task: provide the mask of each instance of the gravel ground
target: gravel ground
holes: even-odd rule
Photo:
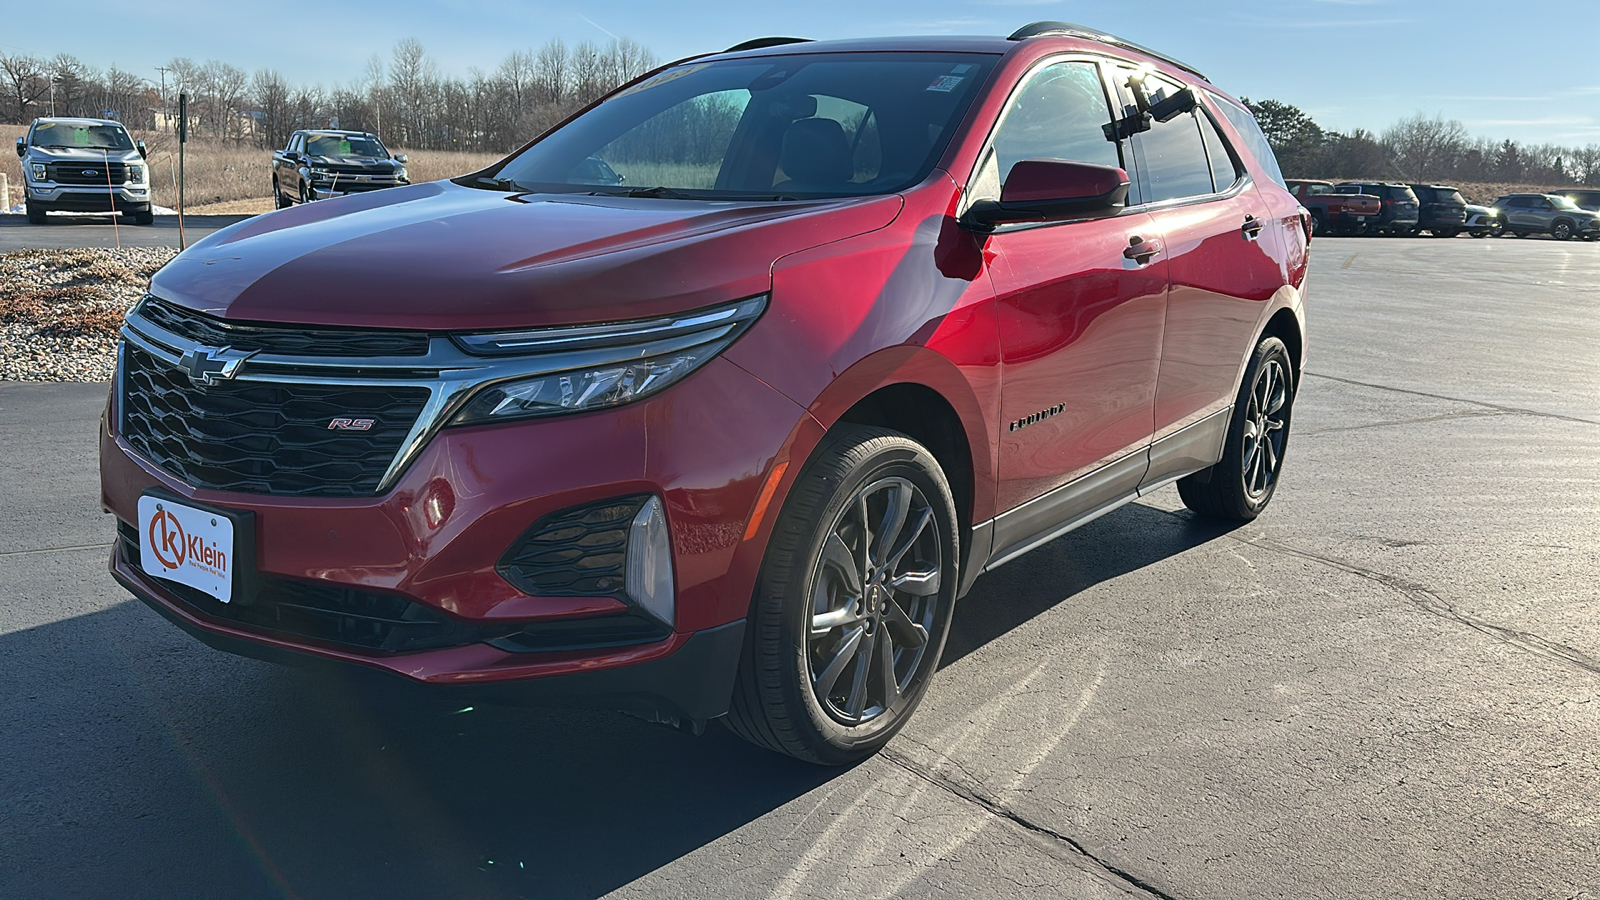
[[[113,373],[116,334],[124,313],[145,292],[150,276],[178,252],[169,248],[127,248],[121,249],[27,250],[0,255],[0,381],[95,382],[108,381]]]

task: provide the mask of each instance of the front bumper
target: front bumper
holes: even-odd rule
[[[100,212],[125,211],[143,212],[150,208],[151,198],[148,188],[135,185],[124,186],[109,190],[105,187],[35,185],[30,182],[26,188],[26,196],[35,206],[48,211]]]
[[[215,649],[265,661],[311,669],[363,669],[438,688],[449,702],[515,705],[569,701],[610,704],[652,719],[673,723],[702,723],[727,713],[744,639],[745,622],[741,620],[643,647],[621,649],[605,655],[507,662],[506,655],[482,644],[384,657],[358,654],[339,649],[298,644],[266,634],[246,632],[209,617],[172,598],[156,581],[129,565],[119,542],[110,562],[114,580],[169,621]]]
[[[613,615],[622,604],[609,598],[527,595],[501,576],[496,565],[531,524],[554,512],[590,502],[637,493],[653,493],[665,502],[673,549],[677,617],[667,638],[622,646],[580,646],[557,650],[507,650],[479,640],[412,652],[391,652],[331,643],[210,614],[164,581],[144,574],[120,547],[111,562],[115,580],[167,617],[212,645],[249,655],[358,665],[432,685],[496,687],[510,696],[572,692],[626,695],[669,716],[705,720],[727,711],[743,628],[773,515],[757,516],[758,498],[774,466],[798,445],[813,445],[822,430],[798,407],[727,360],[715,359],[681,383],[651,399],[613,409],[546,420],[441,430],[412,462],[392,488],[378,496],[347,498],[293,497],[193,489],[137,454],[111,427],[118,414],[114,400],[101,433],[102,504],[124,523],[136,524],[139,496],[160,490],[197,504],[251,515],[255,572],[265,579],[398,595],[465,624],[490,629]],[[542,682],[579,675],[581,684],[545,688]]]

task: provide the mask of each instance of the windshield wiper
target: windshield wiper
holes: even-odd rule
[[[703,199],[664,186],[657,186],[648,188],[636,188],[618,192],[591,192],[597,195],[688,200]]]
[[[526,192],[526,188],[509,179],[481,176],[475,179],[475,183],[482,186],[507,192]]]

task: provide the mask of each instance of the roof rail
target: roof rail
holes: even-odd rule
[[[811,42],[811,39],[794,37],[773,36],[753,39],[742,42],[727,48],[723,53],[729,53],[760,49],[789,44]]]
[[[1009,40],[1017,41],[1044,36],[1063,36],[1089,39],[1136,51],[1166,62],[1205,80],[1210,80],[1199,70],[1168,55],[1097,29],[1072,23],[1057,21],[1041,21],[1025,25],[1009,36]]]

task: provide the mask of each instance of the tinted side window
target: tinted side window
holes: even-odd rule
[[[1225,141],[1210,118],[1202,112],[1196,112],[1210,165],[1215,190],[1219,192],[1226,191],[1238,179],[1239,173]]]
[[[1123,168],[1119,145],[1107,138],[1105,128],[1111,121],[1110,105],[1095,63],[1076,61],[1051,64],[1033,72],[1014,96],[993,136],[991,148],[979,168],[971,196],[997,198],[1012,167],[1019,161],[1031,159],[1057,159]]]
[[[1211,194],[1214,189],[1211,171],[1196,113],[1188,111],[1165,122],[1150,120],[1150,130],[1137,136],[1141,169],[1147,184],[1146,202],[1155,202]],[[1146,80],[1152,105],[1180,90],[1179,86],[1150,75]]]
[[[1215,94],[1210,94],[1217,107],[1229,121],[1267,176],[1280,186],[1284,186],[1284,178],[1278,163],[1267,139],[1254,117],[1250,112]]]

